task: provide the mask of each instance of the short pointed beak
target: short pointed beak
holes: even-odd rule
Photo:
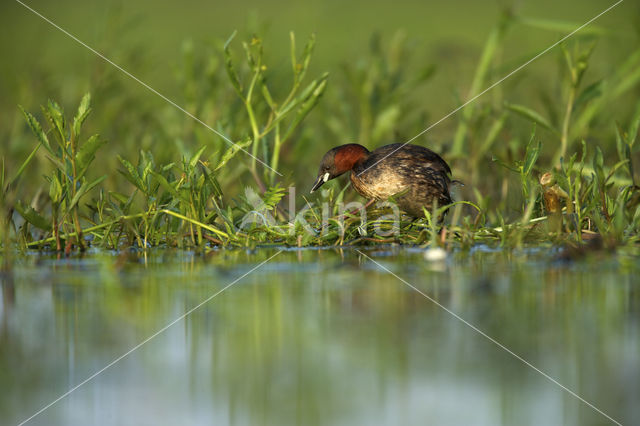
[[[311,189],[310,193],[312,193],[322,186],[326,181],[324,178],[324,175],[320,175],[317,179],[312,188]]]

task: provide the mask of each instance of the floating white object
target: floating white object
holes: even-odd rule
[[[435,247],[437,248],[430,248],[425,251],[423,255],[425,260],[433,262],[440,261],[446,259],[447,255],[446,251],[439,247]]]

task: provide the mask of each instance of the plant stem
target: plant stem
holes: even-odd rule
[[[275,172],[278,166],[279,160],[279,155],[282,141],[280,135],[280,122],[275,127],[275,133],[274,148],[272,156],[271,165],[272,170],[271,171],[271,184],[273,185],[275,182]]]
[[[559,166],[560,164],[560,159],[565,157],[568,146],[569,130],[573,108],[577,91],[577,86],[575,81],[572,81],[572,83],[566,108],[563,123],[561,137],[561,145],[559,153],[556,154],[556,158],[554,160],[554,165]]]
[[[122,216],[114,220],[107,222],[91,227],[84,229],[84,233],[90,233],[97,230],[111,226],[123,220],[127,220],[142,217],[148,213],[141,213],[133,215],[126,216]],[[41,240],[33,241],[27,244],[27,246],[37,246],[53,242],[56,242],[58,251],[61,251],[60,236],[59,231],[55,225],[54,228],[54,232],[55,236]],[[71,237],[77,237],[77,233],[65,233],[63,236],[65,239]],[[54,219],[54,224],[57,225],[57,223]]]
[[[57,213],[58,207],[57,203],[53,203],[52,206],[52,228],[53,234],[56,244],[56,251],[60,252],[62,250],[59,232],[59,228],[58,217]]]
[[[77,190],[77,171],[76,158],[77,154],[76,145],[76,137],[73,131],[72,132],[70,140],[71,152],[72,178],[72,184],[71,199],[74,200]],[[80,251],[84,251],[82,231],[78,215],[78,202],[73,208],[73,219],[77,237],[76,238]]]

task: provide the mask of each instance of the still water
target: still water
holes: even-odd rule
[[[17,425],[208,298],[212,299],[29,421],[28,425],[171,425],[194,424],[280,425],[289,424],[579,425],[614,424],[603,413],[624,424],[640,424],[640,259],[606,255],[568,263],[555,260],[555,250],[537,250],[509,253],[481,248],[452,255],[440,262],[427,262],[420,250],[385,247],[362,252],[598,408],[590,407],[355,250],[285,250],[213,298],[216,293],[280,250],[222,250],[203,255],[180,251],[120,254],[97,252],[68,260],[34,254],[18,261],[12,273],[0,276],[0,424]]]

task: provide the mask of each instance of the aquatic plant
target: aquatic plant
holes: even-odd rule
[[[181,154],[157,163],[152,146],[118,152],[118,175],[93,163],[97,151],[106,143],[98,134],[87,138],[80,132],[90,112],[88,94],[82,99],[73,120],[67,120],[60,105],[50,100],[41,110],[48,127],[46,132],[33,114],[22,112],[38,143],[9,180],[2,169],[2,248],[48,248],[69,252],[75,245],[81,250],[89,244],[106,248],[171,246],[207,249],[222,246],[253,247],[257,245],[351,245],[389,243],[468,248],[479,242],[514,247],[530,244],[578,244],[597,238],[610,247],[637,250],[640,204],[634,166],[640,122],[640,103],[627,113],[624,125],[611,126],[609,138],[594,127],[609,106],[635,90],[639,77],[640,54],[634,52],[612,74],[590,83],[585,76],[594,50],[593,33],[559,47],[563,65],[558,71],[559,105],[543,102],[544,112],[502,94],[480,100],[457,116],[450,150],[442,154],[453,162],[454,176],[465,183],[444,227],[431,220],[449,206],[441,206],[418,221],[395,215],[388,205],[377,205],[365,212],[354,210],[348,186],[327,185],[317,198],[297,200],[288,176],[280,176],[275,172],[282,169],[284,149],[297,137],[307,141],[309,131],[326,139],[333,132],[354,132],[371,141],[380,141],[392,134],[408,133],[400,111],[407,111],[411,91],[426,83],[436,69],[427,65],[416,79],[397,59],[410,60],[411,52],[400,34],[388,45],[376,37],[366,62],[344,66],[344,79],[337,79],[330,99],[346,100],[336,110],[320,101],[327,88],[327,73],[305,84],[315,43],[313,35],[298,57],[293,32],[290,37],[291,80],[285,89],[281,80],[274,85],[264,59],[262,39],[254,36],[242,44],[244,61],[237,60],[232,36],[209,58],[197,58],[191,43],[185,46],[185,66],[180,77],[186,98],[195,109],[217,117],[218,129],[232,135],[235,144],[229,146],[197,132],[199,145],[192,150],[179,145]],[[480,58],[469,93],[472,97],[494,77],[498,52],[511,27],[520,22],[506,15],[490,34]],[[31,203],[14,188],[43,147],[51,171],[46,176],[48,197],[35,197]],[[226,112],[214,107],[194,87],[204,82],[224,93],[223,97],[236,96]],[[305,154],[302,161],[290,157],[294,170],[315,169],[318,158]],[[244,172],[252,177],[256,190],[238,185]],[[323,120],[303,122],[314,108]],[[345,118],[359,126],[347,131]],[[93,176],[94,169],[108,171],[107,175]],[[209,63],[204,72],[193,63]],[[177,127],[176,114],[166,125]],[[299,143],[289,151],[299,153],[303,145]],[[598,143],[589,135],[598,131]],[[581,153],[573,152],[581,144]]]
[[[47,221],[37,212],[24,206],[20,201],[14,206],[27,222],[41,229],[46,229],[44,224],[49,223],[56,242],[56,250],[61,251],[60,229],[67,231],[72,227],[75,231],[75,240],[80,250],[84,250],[83,233],[79,212],[79,204],[81,199],[106,178],[106,174],[89,182],[86,175],[98,149],[106,142],[98,135],[94,135],[81,142],[81,128],[90,112],[90,94],[85,94],[72,121],[67,120],[61,107],[54,101],[50,101],[41,109],[50,127],[49,131],[45,132],[41,125],[33,115],[23,109],[22,110],[29,126],[36,136],[40,145],[46,149],[48,159],[55,167],[55,172],[46,178],[49,183],[49,192],[51,211],[51,221]],[[53,136],[56,146],[50,143],[48,134]]]

